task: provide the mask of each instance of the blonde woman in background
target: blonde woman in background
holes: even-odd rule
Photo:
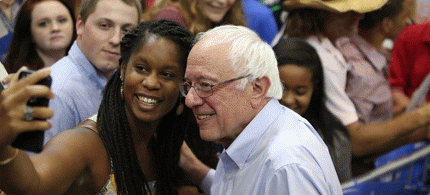
[[[192,33],[196,34],[200,32],[206,31],[216,26],[223,24],[246,25],[245,18],[241,5],[241,0],[161,0],[155,3],[154,7],[148,10],[144,15],[144,20],[155,20],[166,19],[174,21],[189,29]]]

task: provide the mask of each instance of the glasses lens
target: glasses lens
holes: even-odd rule
[[[204,82],[200,82],[199,84],[198,82],[199,90],[199,96],[202,97],[207,97],[212,95],[212,85],[210,83]]]
[[[211,96],[213,93],[211,84],[203,82],[197,83],[193,86],[191,84],[187,82],[185,82],[179,85],[179,86],[181,94],[185,97],[186,97],[191,88],[194,87],[195,90],[198,96],[203,98]]]

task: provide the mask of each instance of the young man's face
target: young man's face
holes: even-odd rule
[[[119,44],[123,36],[134,28],[138,23],[138,11],[136,7],[126,4],[120,0],[100,0],[96,6],[94,12],[90,14],[85,22],[78,17],[77,25],[78,45],[79,47],[90,62],[100,71],[106,76],[110,76],[113,72],[113,71],[119,67],[120,50],[120,46]]]

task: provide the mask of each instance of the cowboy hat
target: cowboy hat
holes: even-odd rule
[[[285,0],[283,3],[283,8],[287,11],[300,8],[310,8],[319,9],[331,12],[335,12],[342,13],[350,11],[354,11],[360,13],[364,13],[376,10],[382,7],[388,0]]]

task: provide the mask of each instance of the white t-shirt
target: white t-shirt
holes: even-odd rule
[[[326,97],[325,103],[329,111],[334,115],[346,126],[358,121],[357,113],[353,103],[346,93],[345,89],[347,80],[347,73],[350,68],[350,66],[345,60],[339,50],[335,48],[328,38],[319,38],[315,36],[312,36],[306,39],[306,41],[315,48],[320,58],[323,67],[324,81],[324,85],[325,89]]]

